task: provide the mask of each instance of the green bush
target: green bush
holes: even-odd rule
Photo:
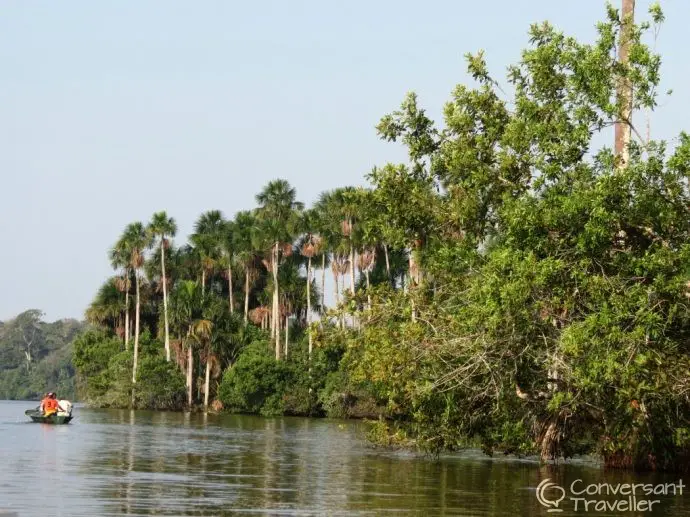
[[[135,392],[135,407],[151,409],[177,409],[185,404],[185,378],[174,363],[166,361],[164,357],[152,356],[144,356],[140,362],[138,370],[138,377]]]
[[[84,398],[88,403],[102,407],[132,407],[132,350],[122,351],[122,341],[111,334],[100,330],[91,330],[81,335],[74,343],[74,363],[78,371]],[[134,407],[142,409],[176,409],[184,406],[185,394],[185,380],[174,363],[168,363],[163,356],[163,345],[146,330],[141,333],[139,341],[140,351],[134,400]]]
[[[235,364],[225,372],[219,388],[219,398],[226,408],[232,411],[270,415],[283,414],[285,407],[283,398],[295,379],[295,370],[290,364],[283,361],[276,361],[266,342],[257,342],[248,346],[243,350]]]

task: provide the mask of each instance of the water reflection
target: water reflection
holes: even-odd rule
[[[582,463],[550,468],[531,462],[500,459],[490,460],[476,452],[432,460],[405,452],[392,453],[371,449],[362,441],[362,424],[291,418],[273,419],[232,415],[217,416],[195,414],[76,409],[76,421],[68,426],[46,426],[23,423],[23,405],[0,402],[0,452],[5,460],[5,470],[0,472],[1,507],[20,511],[22,516],[45,515],[48,507],[51,515],[89,516],[100,515],[230,515],[238,512],[277,515],[381,515],[386,513],[440,515],[547,515],[546,509],[537,502],[534,489],[546,477],[562,485],[579,478],[589,482],[644,482],[675,481],[672,476],[638,476],[628,473],[604,472]],[[665,498],[650,515],[690,516],[690,508],[685,497]],[[567,510],[559,515],[578,515]]]

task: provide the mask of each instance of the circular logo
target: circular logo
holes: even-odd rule
[[[551,482],[549,477],[539,484],[536,490],[536,496],[539,503],[545,507],[549,508],[548,512],[560,512],[564,510],[558,508],[559,503],[565,498],[565,490],[557,484]],[[559,496],[554,498],[552,497],[545,496],[545,492],[551,489],[554,491],[560,492]]]

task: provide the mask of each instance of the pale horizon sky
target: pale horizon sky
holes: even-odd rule
[[[184,242],[199,214],[210,209],[221,209],[227,217],[255,205],[254,196],[270,179],[284,178],[297,188],[299,199],[309,204],[323,191],[350,184],[365,184],[364,176],[375,165],[405,160],[401,147],[378,140],[374,127],[381,116],[397,108],[407,91],[417,91],[422,104],[437,122],[455,84],[469,83],[462,54],[484,49],[493,74],[500,79],[526,45],[529,23],[548,20],[569,34],[591,42],[596,22],[606,15],[603,0],[521,2],[498,0],[482,2],[394,0],[335,2],[269,0],[262,2],[152,0],[112,2],[30,2],[11,0],[4,2],[0,19],[0,170],[3,196],[0,205],[0,322],[32,307],[45,311],[47,321],[69,317],[80,319],[101,283],[113,273],[106,254],[127,223],[137,220],[147,222],[155,211],[165,210],[179,222],[178,243]],[[667,18],[656,46],[663,58],[661,91],[675,90],[652,117],[652,138],[672,139],[689,126],[686,20],[690,18],[690,1],[661,0]],[[649,2],[637,1],[638,20],[645,15]]]

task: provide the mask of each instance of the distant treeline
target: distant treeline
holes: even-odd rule
[[[37,400],[48,391],[55,391],[59,396],[75,400],[75,372],[72,362],[72,342],[86,325],[76,320],[67,319],[49,323],[42,321],[42,312],[38,310],[27,310],[8,322],[0,322],[0,399],[9,400]]]

